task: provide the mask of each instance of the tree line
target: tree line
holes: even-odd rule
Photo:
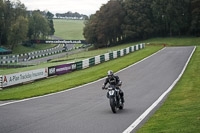
[[[85,26],[83,34],[87,42],[94,44],[96,48],[100,47],[104,47],[118,44],[123,42],[134,41],[145,39],[152,37],[184,36],[189,35],[196,36],[200,36],[200,0],[111,0],[107,2],[109,3],[103,5],[95,14],[91,15],[89,19],[85,22]]]
[[[56,17],[59,18],[73,19],[88,19],[88,16],[83,14],[80,14],[76,12],[74,13],[70,11],[66,12],[68,13],[56,13]]]
[[[17,45],[18,44],[23,42],[24,41],[35,39],[45,38],[49,35],[50,35],[54,34],[55,30],[54,29],[53,18],[53,14],[49,12],[42,12],[38,10],[34,11],[27,11],[25,5],[23,4],[18,0],[16,2],[12,2],[9,0],[0,0],[0,45],[2,45],[11,48],[9,49],[14,49]]]

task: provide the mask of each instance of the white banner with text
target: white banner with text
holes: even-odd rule
[[[35,80],[47,77],[48,75],[48,70],[47,68],[43,68],[43,69],[32,70],[30,71],[22,72],[13,74],[5,75],[2,76],[2,87],[6,87],[22,83]]]

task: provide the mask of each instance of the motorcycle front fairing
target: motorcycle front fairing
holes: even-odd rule
[[[117,96],[116,95],[115,86],[114,85],[110,85],[108,88],[107,98],[108,96],[108,98],[113,97]]]

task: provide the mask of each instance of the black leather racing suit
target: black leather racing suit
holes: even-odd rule
[[[121,87],[121,82],[118,76],[113,75],[112,77],[107,77],[104,83],[103,88],[107,85],[108,82],[110,85],[113,85],[120,90],[120,95],[122,99],[122,102],[124,102],[124,95],[123,91],[119,88],[119,84]]]

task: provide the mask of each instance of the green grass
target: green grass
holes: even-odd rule
[[[57,19],[52,20],[54,21],[55,35],[56,36],[57,36],[63,39],[68,40],[85,40],[83,36],[84,20],[73,20]]]
[[[74,47],[82,47],[84,45],[82,44],[75,44]]]
[[[14,47],[13,54],[19,54],[31,52],[36,51],[42,50],[55,47],[57,44],[35,44],[34,47],[26,47],[22,45],[18,45],[15,49]]]
[[[67,74],[52,78],[34,82],[30,84],[13,87],[0,91],[0,100],[13,100],[26,98],[36,96],[42,95],[67,89],[93,81],[94,81],[105,76],[106,76],[106,72],[111,69],[115,72],[144,58],[152,54],[162,48],[161,46],[147,46],[146,48],[117,59],[107,62],[101,64],[90,68],[88,69],[77,71]]]
[[[143,42],[157,44],[168,44],[168,46],[194,46],[194,45],[198,46],[199,45],[200,47],[200,37],[175,37],[177,38],[172,37],[169,37],[165,38],[154,38],[143,41]]]

